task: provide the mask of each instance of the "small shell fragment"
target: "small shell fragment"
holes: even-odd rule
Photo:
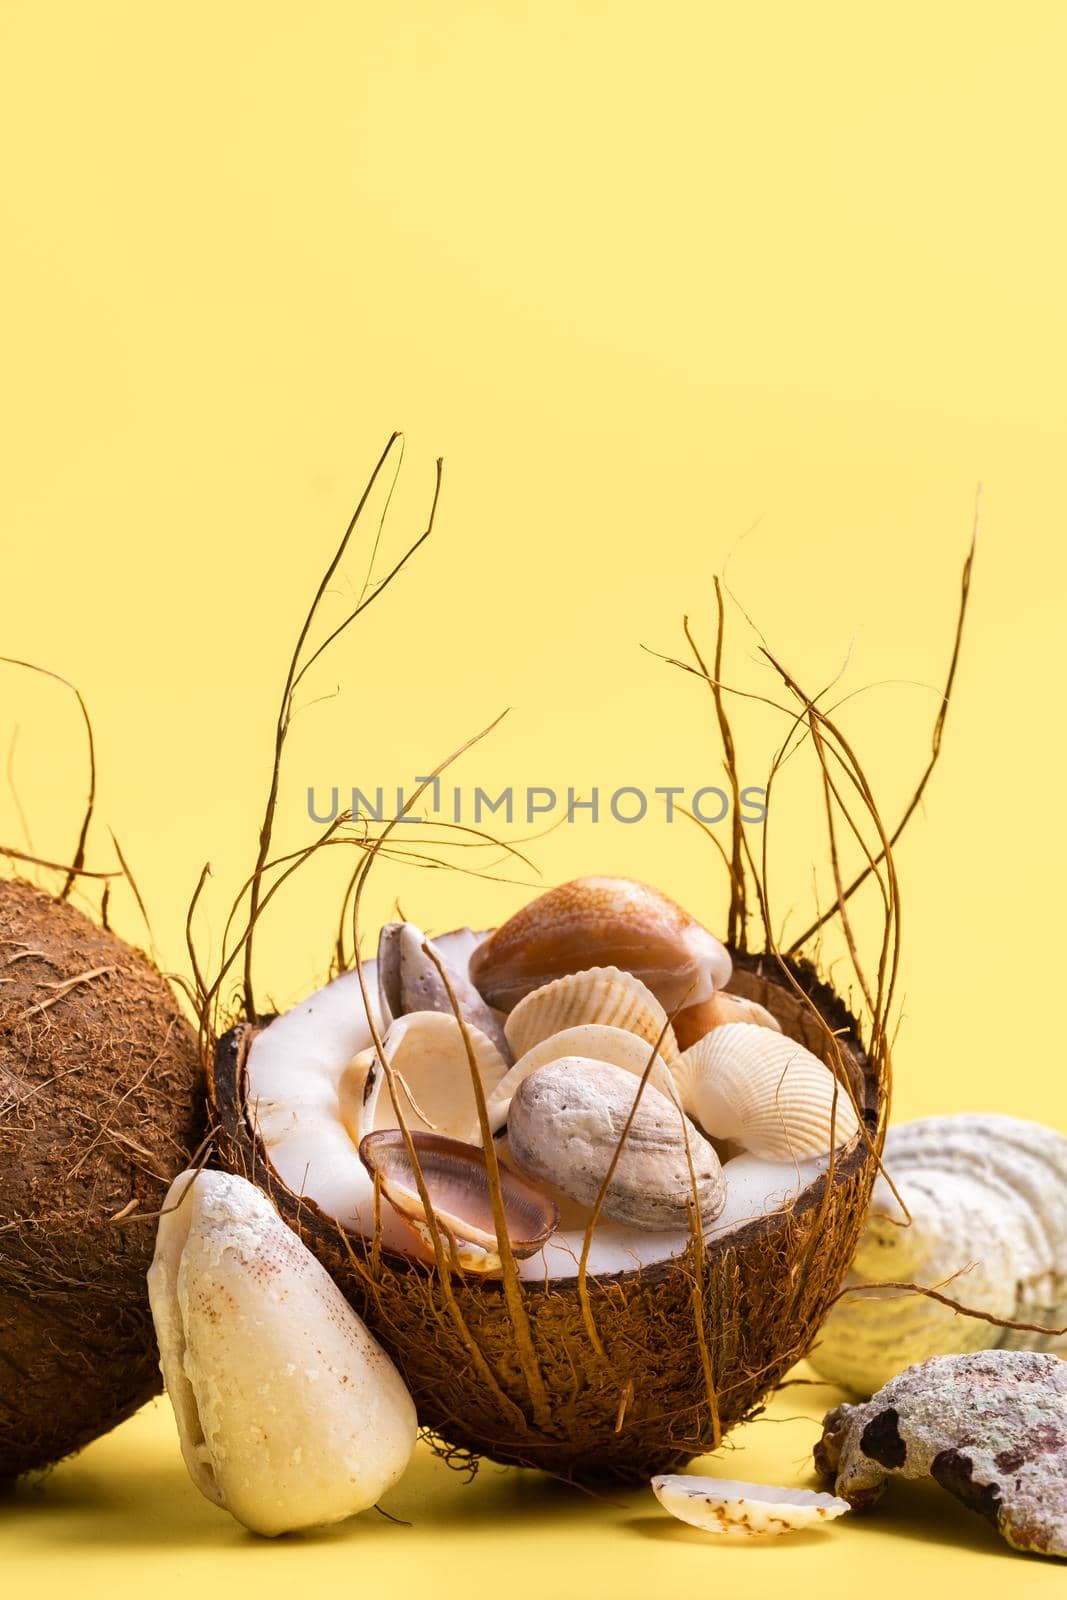
[[[849,1512],[849,1502],[829,1493],[688,1475],[662,1475],[651,1479],[654,1494],[667,1511],[687,1524],[718,1535],[740,1539],[763,1535],[777,1535],[818,1526]]]
[[[669,1010],[702,1001],[727,982],[731,973],[731,957],[719,940],[667,896],[642,883],[620,877],[585,877],[553,888],[518,911],[476,950],[471,960],[471,978],[489,1003],[507,1011],[529,994],[554,979],[595,966],[620,968],[640,978]]]
[[[684,1053],[675,1075],[684,1108],[710,1137],[736,1141],[750,1153],[772,1161],[799,1161],[847,1144],[858,1132],[859,1121],[845,1088],[819,1058],[791,1038],[753,1023],[731,1023],[715,1028]]]
[[[576,1057],[598,1061],[620,1068],[640,1078],[649,1070],[648,1083],[669,1096],[675,1097],[674,1081],[669,1069],[657,1053],[649,1068],[652,1047],[646,1040],[624,1028],[597,1023],[588,1023],[569,1027],[551,1035],[528,1050],[500,1082],[490,1096],[488,1107],[491,1130],[496,1132],[505,1125],[511,1101],[520,1084],[534,1071],[564,1057]]]
[[[421,929],[411,922],[394,922],[384,925],[379,936],[377,975],[380,1012],[385,1026],[408,1013],[433,1011],[454,1015],[453,1003],[438,966],[427,951],[427,946],[436,952],[443,965],[459,1011],[463,1018],[491,1040],[510,1063],[510,1057],[501,1024],[496,1014],[483,999],[464,970],[460,970],[446,955],[452,935],[441,941],[429,941]]]
[[[616,967],[596,967],[563,976],[544,985],[521,1000],[505,1021],[505,1031],[516,1061],[544,1040],[568,1028],[585,1024],[597,1024],[626,1030],[645,1040],[649,1046],[657,1046],[666,1063],[673,1065],[679,1053],[664,1008],[641,980]]]
[[[673,1017],[672,1023],[680,1051],[685,1051],[714,1028],[733,1022],[748,1022],[781,1032],[781,1026],[772,1013],[757,1001],[721,989],[707,1001],[684,1008]]]
[[[627,1072],[600,1062],[570,1057],[540,1068],[524,1080],[513,1098],[508,1119],[508,1147],[520,1168],[585,1206],[594,1205],[610,1172],[601,1215],[646,1231],[684,1229],[695,1204],[701,1227],[708,1227],[725,1205],[726,1189],[720,1162],[712,1146],[683,1114],[676,1102]]]
[[[413,1133],[412,1141],[434,1218],[456,1268],[484,1274],[501,1270],[501,1259],[485,1152],[476,1146],[426,1133]],[[359,1154],[368,1171],[380,1182],[382,1193],[424,1243],[432,1244],[432,1234],[407,1145],[401,1132],[394,1129],[367,1134],[360,1144]],[[555,1230],[560,1216],[556,1205],[530,1182],[498,1162],[507,1236],[513,1255],[519,1259],[535,1254]]]
[[[480,1137],[477,1105],[463,1028],[454,1015],[432,1010],[409,1013],[394,1020],[383,1041],[383,1052],[392,1068],[406,1125],[413,1131],[431,1132],[473,1143]],[[373,1046],[355,1056],[342,1087],[345,1120],[356,1144],[369,1131],[399,1127],[399,1120],[377,1052]],[[487,1100],[508,1071],[507,1063],[491,1039],[470,1023],[465,1027],[484,1094]]]

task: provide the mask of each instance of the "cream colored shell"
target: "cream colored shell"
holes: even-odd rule
[[[796,1161],[826,1153],[853,1140],[860,1125],[846,1089],[819,1058],[788,1036],[752,1023],[729,1023],[713,1029],[682,1055],[675,1073],[684,1108],[709,1136],[735,1141],[754,1155],[777,1161]]]
[[[935,1287],[962,1304],[997,1317],[1057,1327],[1067,1325],[1067,1139],[1050,1128],[1002,1115],[963,1114],[922,1119],[890,1128],[884,1151],[884,1165],[911,1218],[909,1225],[885,1177],[878,1178],[848,1281],[850,1285],[891,1281]],[[872,1290],[845,1296],[830,1313],[810,1359],[822,1375],[867,1396],[906,1367],[935,1355],[956,1354],[998,1346],[1067,1354],[1067,1340],[1050,1334],[1015,1332],[957,1312],[917,1293]]]
[[[540,1042],[568,1028],[583,1024],[598,1024],[624,1029],[659,1047],[660,1054],[669,1065],[677,1061],[678,1049],[664,1008],[641,980],[615,967],[601,967],[570,974],[544,985],[522,999],[509,1015],[504,1025],[507,1039],[517,1061]]]
[[[402,1474],[414,1449],[417,1427],[414,1405],[398,1372],[316,1259],[253,1185],[235,1175],[185,1172],[174,1181],[164,1203],[148,1287],[163,1371],[188,1472],[203,1494],[253,1531],[270,1536],[338,1521],[373,1505]]]
[[[436,1010],[404,1014],[391,1024],[383,1041],[383,1051],[392,1069],[405,1122],[410,1131],[432,1132],[469,1143],[480,1143],[480,1126],[464,1030],[454,1015]],[[342,1083],[342,1116],[356,1145],[366,1133],[399,1127],[399,1120],[377,1052],[373,1046],[355,1056]],[[467,1023],[466,1032],[484,1094],[487,1100],[508,1071],[507,1063],[493,1042],[479,1028]]]

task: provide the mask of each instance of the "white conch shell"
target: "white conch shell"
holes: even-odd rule
[[[469,1143],[480,1142],[478,1111],[463,1028],[454,1015],[436,1010],[404,1014],[391,1024],[383,1041],[383,1050],[398,1083],[404,1120],[411,1131],[432,1132]],[[342,1086],[343,1115],[355,1144],[367,1133],[400,1126],[399,1120],[377,1052],[372,1046],[354,1057]],[[466,1030],[484,1094],[488,1098],[508,1071],[508,1064],[495,1045],[479,1028],[467,1023]]]
[[[850,1506],[845,1499],[823,1492],[688,1475],[660,1475],[651,1480],[653,1491],[664,1508],[680,1520],[709,1532],[733,1538],[774,1535],[815,1527],[849,1512]]]
[[[677,1060],[677,1046],[664,1008],[641,980],[613,966],[575,972],[547,983],[521,1000],[505,1021],[505,1033],[517,1061],[537,1044],[569,1027],[590,1023],[622,1028],[657,1046],[668,1065]]]
[[[753,1023],[729,1023],[715,1028],[682,1054],[675,1076],[685,1110],[710,1136],[733,1141],[754,1154],[768,1160],[795,1161],[822,1154],[848,1143],[857,1134],[859,1123],[847,1090],[819,1058],[790,1037]]]
[[[566,1056],[537,1070],[523,1081],[512,1100],[508,1121],[508,1149],[520,1169],[546,1182],[583,1206],[593,1205],[610,1173],[602,1216],[649,1231],[685,1228],[694,1204],[702,1228],[710,1226],[725,1205],[726,1185],[715,1149],[687,1119],[676,1101],[624,1070],[599,1062]]]
[[[884,1166],[912,1220],[908,1226],[885,1176],[878,1179],[847,1284],[902,1282],[937,1288],[957,1302],[998,1317],[1061,1328],[1067,1324],[1067,1138],[1045,1126],[1001,1115],[964,1114],[926,1118],[889,1128],[883,1156]],[[959,1354],[996,1346],[1067,1353],[1067,1338],[1015,1331],[959,1314],[925,1296],[895,1290],[872,1290],[845,1296],[831,1311],[809,1359],[821,1374],[860,1394],[869,1395],[906,1367],[935,1355]]]
[[[650,1044],[638,1035],[623,1028],[597,1023],[587,1023],[569,1027],[550,1035],[528,1050],[498,1084],[488,1102],[490,1127],[495,1134],[505,1125],[511,1101],[520,1084],[534,1071],[563,1057],[576,1057],[598,1061],[614,1066],[640,1077],[648,1070],[648,1082],[665,1094],[675,1097],[674,1081],[669,1069],[656,1052],[650,1068],[650,1058],[654,1053]]]
[[[414,1406],[400,1375],[325,1271],[258,1189],[239,1177],[208,1171],[183,1173],[175,1180],[165,1201],[148,1286],[166,1386],[173,1405],[185,1463],[197,1487],[251,1530],[270,1535],[336,1522],[373,1505],[402,1474],[414,1449],[417,1427]]]

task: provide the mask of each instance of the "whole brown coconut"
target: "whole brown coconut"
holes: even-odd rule
[[[67,904],[22,881],[0,881],[0,1478],[46,1467],[114,1426],[162,1388],[145,1282],[155,1240],[151,1214],[158,1210],[170,1181],[187,1163],[204,1130],[197,1042],[164,979],[144,957]]]
[[[522,1284],[520,1317],[515,1318],[504,1283],[471,1276],[441,1278],[434,1267],[383,1255],[287,1188],[270,1168],[246,1101],[244,1064],[255,1029],[239,1026],[219,1042],[210,1085],[222,1164],[255,1180],[326,1266],[397,1362],[412,1392],[420,1418],[460,1460],[472,1453],[577,1479],[604,1478],[635,1482],[673,1470],[718,1444],[721,1434],[751,1413],[811,1343],[851,1259],[875,1174],[887,1085],[863,1050],[855,1020],[805,961],[786,964],[810,1005],[789,987],[776,958],[734,953],[732,988],[771,1009],[785,1031],[833,1065],[834,1050],[820,1016],[835,1033],[865,1127],[858,1141],[839,1154],[830,1174],[809,1185],[789,1208],[763,1217],[695,1252],[612,1277],[589,1278],[586,1307],[575,1278]]]

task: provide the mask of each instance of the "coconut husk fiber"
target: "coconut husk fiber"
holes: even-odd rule
[[[153,1221],[171,1180],[189,1161],[204,1131],[203,1093],[196,1039],[167,984],[148,960],[73,907],[22,880],[0,881],[0,1478],[48,1466],[114,1426],[162,1388],[144,1278],[155,1245]]]

